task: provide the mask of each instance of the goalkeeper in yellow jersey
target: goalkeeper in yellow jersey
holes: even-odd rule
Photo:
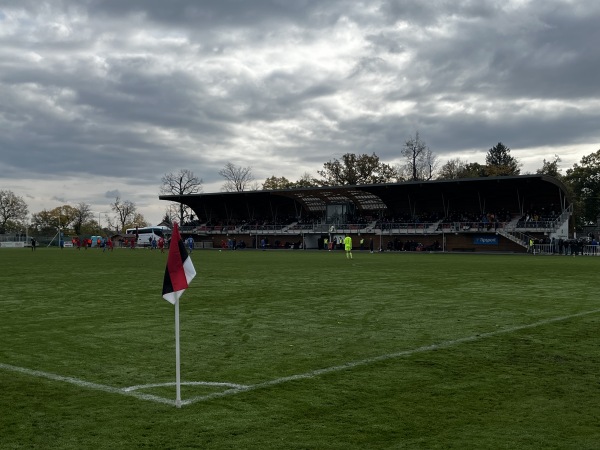
[[[346,253],[346,257],[347,259],[351,259],[353,258],[352,253],[352,239],[347,233],[344,239],[344,245]]]

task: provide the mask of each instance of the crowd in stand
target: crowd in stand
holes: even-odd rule
[[[535,210],[529,211],[520,218],[517,224],[517,227],[522,228],[547,228],[551,227],[553,223],[557,220],[560,215],[552,207],[547,210],[544,207],[539,210]]]
[[[429,213],[423,213],[412,216],[408,214],[391,218],[385,218],[377,222],[376,228],[389,229],[395,229],[404,228],[408,226],[421,226],[424,224],[437,224],[436,231],[451,228],[455,231],[485,230],[497,229],[513,219],[510,212],[506,210],[500,210],[496,212],[490,212],[480,213],[465,211],[451,211],[445,216],[437,212]],[[455,230],[453,227],[461,227]]]
[[[450,211],[446,214],[435,211],[425,211],[412,214],[407,212],[398,213],[393,216],[374,217],[370,215],[353,215],[345,218],[345,224],[360,229],[373,224],[373,228],[388,230],[412,227],[423,227],[427,225],[436,224],[436,231],[454,227],[460,224],[460,230],[453,231],[484,230],[495,230],[514,220],[518,216],[505,209],[498,209],[490,212],[458,211]],[[205,221],[197,220],[185,223],[183,227],[192,227],[197,232],[215,232],[219,233],[238,232],[250,232],[254,230],[269,229],[275,231],[298,231],[311,229],[318,225],[323,225],[324,221],[320,213],[300,217],[282,216],[272,220],[264,218],[257,218],[250,220]],[[552,207],[531,210],[522,216],[517,223],[517,228],[550,228],[559,216]]]
[[[457,212],[453,211],[448,214],[448,216],[444,218],[443,223],[462,222],[468,222],[490,224],[509,222],[512,220],[512,214],[506,210],[502,209],[494,212],[489,212],[479,213],[463,211]]]

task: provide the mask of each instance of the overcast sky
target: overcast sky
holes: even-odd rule
[[[384,163],[397,164],[403,143],[417,132],[442,163],[453,157],[484,164],[486,151],[501,141],[522,164],[522,173],[533,173],[557,153],[563,172],[600,147],[600,3],[596,0],[446,0],[349,1],[341,0],[137,0],[0,0],[0,189],[9,189],[26,200],[32,213],[66,204],[85,202],[104,217],[116,195],[134,202],[149,221],[158,224],[168,203],[157,200],[161,176],[187,168],[204,180],[204,192],[220,192],[224,180],[217,173],[227,162],[251,168],[258,182],[274,174],[295,181],[306,172],[316,176],[323,163],[346,153],[376,153]]]

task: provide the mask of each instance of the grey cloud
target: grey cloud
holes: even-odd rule
[[[113,199],[121,196],[121,194],[119,190],[114,190],[110,191],[106,191],[104,194],[104,198]]]
[[[351,1],[324,2],[317,0],[301,0],[293,2],[282,0],[258,0],[251,2],[242,2],[235,0],[222,0],[218,2],[192,2],[185,0],[175,0],[167,2],[159,0],[140,0],[123,2],[118,0],[90,1],[87,8],[90,14],[108,18],[142,14],[147,20],[166,26],[183,26],[191,28],[210,27],[260,27],[269,24],[273,26],[279,26],[283,23],[309,24],[314,21],[320,24],[329,23],[337,18],[344,9],[344,5],[353,5]]]
[[[504,2],[491,0],[354,2],[309,0],[293,2],[277,0],[203,2],[150,0],[97,0],[41,2],[30,0],[6,0],[0,7],[0,140],[1,184],[28,188],[20,180],[98,179],[107,182],[86,195],[99,204],[118,193],[148,205],[157,197],[161,174],[189,167],[210,186],[222,183],[217,171],[227,162],[253,166],[255,174],[272,175],[291,164],[316,173],[324,162],[348,152],[378,154],[383,161],[397,160],[401,145],[418,130],[433,152],[444,158],[478,148],[482,155],[500,140],[513,149],[589,145],[589,153],[597,150],[600,140],[598,102],[600,94],[599,3],[591,1]],[[56,197],[69,199],[68,187]]]

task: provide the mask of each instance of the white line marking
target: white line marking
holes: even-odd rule
[[[229,389],[224,391],[201,396],[193,397],[181,402],[183,406],[216,398],[228,396],[248,391],[270,387],[292,381],[310,379],[326,374],[350,369],[375,363],[440,349],[448,348],[459,344],[476,341],[491,337],[537,327],[553,323],[580,317],[593,314],[600,313],[600,309],[584,312],[571,315],[548,319],[530,324],[517,326],[496,331],[478,334],[471,336],[429,345],[416,348],[346,363],[339,365],[315,370],[301,374],[292,375],[236,389]]]
[[[86,381],[72,377],[63,376],[51,373],[0,363],[0,369],[16,372],[40,378],[51,379],[49,380],[64,382],[81,387],[117,394],[132,396],[141,399],[175,406],[175,400],[172,400],[153,395],[136,392],[130,392],[123,389],[101,384]]]
[[[208,400],[278,385],[288,382],[315,378],[322,375],[389,360],[440,349],[448,348],[459,344],[476,341],[491,337],[537,327],[553,323],[594,314],[600,313],[600,309],[545,320],[526,325],[522,325],[433,344],[416,348],[360,360],[289,376],[251,385],[243,385],[231,383],[205,382],[184,382],[185,385],[194,385],[224,387],[230,387],[223,391],[190,398],[181,402],[182,405],[187,405]],[[124,388],[118,388],[46,372],[0,363],[0,369],[37,377],[73,384],[77,386],[111,393],[131,396],[140,399],[175,406],[176,401],[153,395],[136,392],[140,389],[174,385],[174,382],[131,386]]]
[[[197,382],[181,382],[180,385],[195,386],[225,387],[239,389],[243,389],[248,386],[233,383],[219,382],[207,382],[199,381]],[[164,383],[149,384],[132,386],[122,389],[127,392],[137,390],[158,387],[171,386],[175,386],[177,382],[168,382]]]

